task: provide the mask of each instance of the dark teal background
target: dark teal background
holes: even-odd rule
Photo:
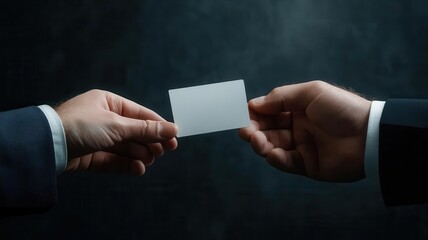
[[[120,94],[156,111],[167,119],[172,120],[167,89],[245,78],[248,99],[259,96],[280,85],[320,79],[355,90],[371,99],[386,99],[390,97],[428,98],[428,0],[223,0],[115,1],[111,0],[61,1],[19,1],[0,3],[0,93],[2,110],[41,103],[56,104],[91,88],[101,88]],[[0,220],[0,239],[428,239],[428,205],[387,208],[383,206],[376,179],[372,176],[365,180],[349,184],[322,183],[276,171],[253,153],[250,146],[240,140],[235,130],[179,139],[179,149],[158,160],[143,177],[127,177],[88,173],[61,174],[58,179],[59,203],[46,214]]]

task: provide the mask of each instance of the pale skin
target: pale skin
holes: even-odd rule
[[[153,111],[129,100],[107,91],[97,90],[92,90],[67,101],[56,108],[58,114],[64,126],[69,159],[66,171],[83,170],[91,170],[124,174],[143,175],[147,167],[151,165],[155,159],[163,155],[167,151],[176,149],[178,144],[175,138],[177,131],[176,125],[167,121]]]
[[[255,152],[265,158],[269,164],[282,171],[306,176],[321,181],[343,182],[354,181],[364,178],[364,158],[365,142],[368,118],[371,103],[362,97],[321,81],[314,81],[305,83],[284,86],[276,88],[267,95],[250,101],[249,105],[251,121],[251,126],[240,130],[240,137],[251,143]],[[142,175],[151,164],[166,151],[176,149],[178,144],[176,139],[177,127],[172,123],[166,121],[153,111],[112,93],[99,90],[92,90],[65,102],[55,109],[63,122],[67,143],[69,159],[66,171],[81,170],[91,170],[129,174]]]
[[[284,86],[276,88],[265,96],[253,99],[249,103],[251,126],[239,130],[241,138],[250,143],[256,153],[265,158],[270,165],[282,171],[302,175],[319,181],[344,182],[356,181],[365,177],[364,168],[364,161],[365,141],[371,102],[355,94],[321,81],[312,81],[304,83]]]

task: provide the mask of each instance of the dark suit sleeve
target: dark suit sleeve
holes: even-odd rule
[[[379,171],[381,187],[385,205],[394,205],[424,203],[428,202],[428,100],[391,99],[386,102],[382,115],[380,123],[379,142]]]
[[[56,200],[56,182],[55,161],[52,137],[50,127],[46,118],[42,111],[37,107],[30,107],[21,109],[4,112],[0,112],[0,216],[11,215],[16,215],[41,212],[47,210]]]

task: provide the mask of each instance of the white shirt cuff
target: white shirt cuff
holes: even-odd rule
[[[384,101],[373,101],[371,106],[368,124],[366,140],[365,157],[365,168],[366,178],[371,182],[376,182],[380,189],[379,176],[378,157],[379,139],[379,135],[380,121],[385,103]]]
[[[45,115],[47,119],[51,129],[54,148],[55,159],[56,167],[56,173],[59,174],[64,171],[67,165],[67,150],[65,134],[62,122],[55,110],[51,107],[47,105],[38,106]]]

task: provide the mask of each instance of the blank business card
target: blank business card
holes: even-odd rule
[[[169,90],[169,95],[175,124],[179,127],[177,137],[181,137],[220,131],[246,127],[250,125],[248,108],[244,82],[243,80],[235,80],[226,82],[176,89]]]

